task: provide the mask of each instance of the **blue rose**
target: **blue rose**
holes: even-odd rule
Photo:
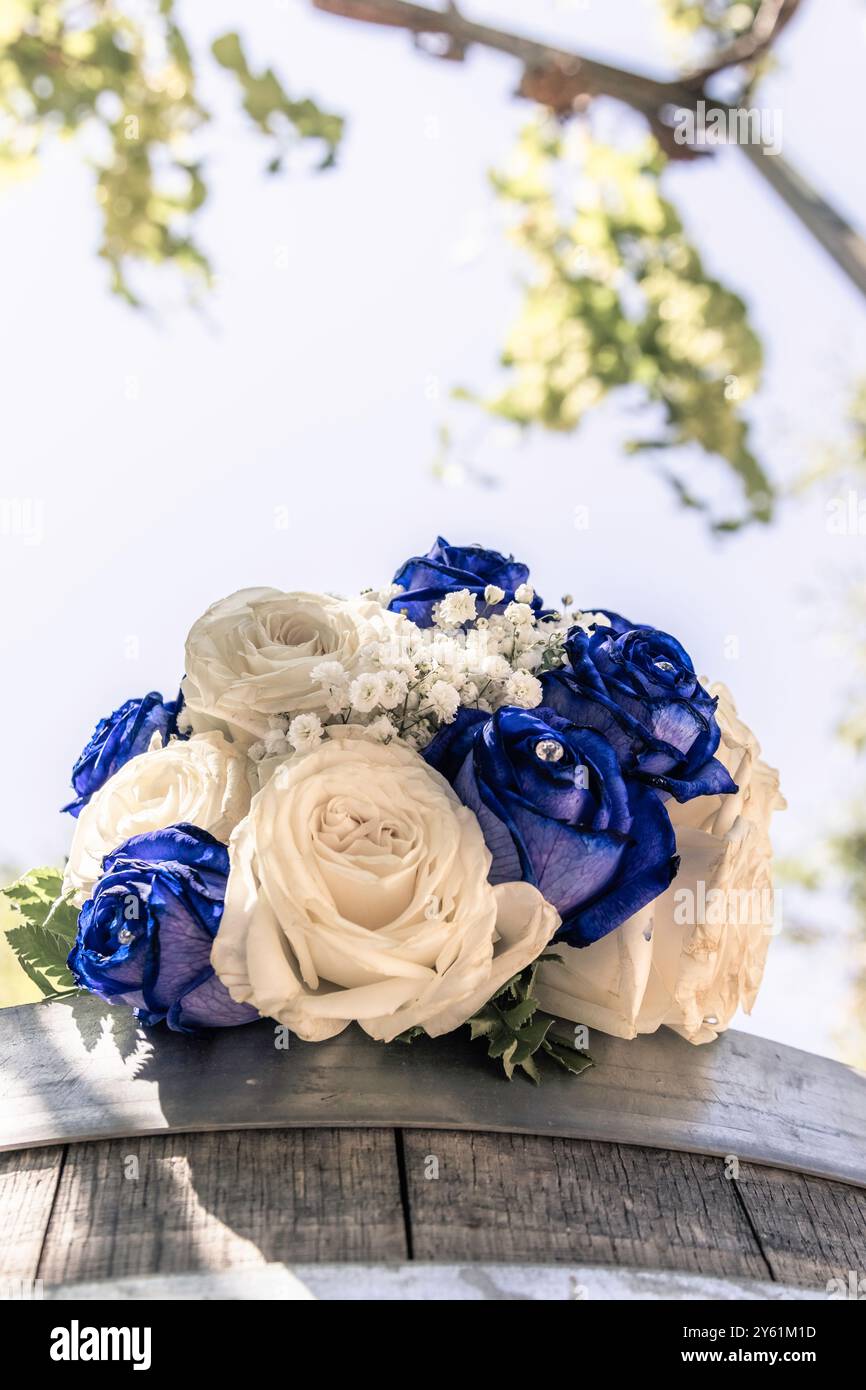
[[[674,832],[661,798],[649,788],[625,775],[615,751],[603,734],[579,727],[544,706],[528,711],[508,706],[491,715],[463,708],[453,724],[440,731],[423,756],[448,779],[463,802],[475,812],[493,859],[490,878],[493,883],[523,879],[533,884],[557,908],[563,920],[556,939],[575,946],[585,946],[607,934],[665,890],[678,870]]]
[[[212,946],[222,917],[229,861],[227,848],[207,832],[187,823],[133,837],[103,859],[104,874],[80,913],[76,941],[67,961],[77,983],[110,1002],[135,1007],[141,1021],[149,1025],[165,1020],[174,1031],[194,1033],[202,1028],[235,1026],[258,1018],[257,1010],[234,1002],[209,963]]]
[[[566,642],[567,663],[544,674],[542,681],[544,703],[581,727],[594,728],[605,736],[623,760],[636,759],[635,777],[682,802],[700,795],[730,793],[738,790],[727,771],[714,756],[721,736],[715,716],[717,702],[699,683],[690,656],[673,636],[645,625],[635,625],[615,613],[607,613],[611,626],[596,626],[591,633],[573,627]]]
[[[115,772],[133,757],[147,750],[154,733],[158,733],[165,745],[171,736],[178,734],[177,718],[182,702],[181,697],[174,701],[165,701],[159,692],[151,692],[143,697],[128,700],[106,718],[99,721],[89,741],[79,756],[72,771],[72,784],[77,796],[75,800],[62,808],[76,817],[94,794]]]
[[[514,600],[515,589],[528,582],[529,567],[497,552],[477,546],[452,546],[439,536],[426,556],[408,559],[395,574],[393,582],[400,585],[404,591],[389,603],[391,611],[402,612],[419,627],[430,627],[433,623],[433,607],[448,594],[466,589],[482,600],[486,586],[493,585],[503,590],[505,596],[498,605],[487,607],[485,615],[501,612],[508,603]],[[536,612],[542,611],[542,600],[536,596],[531,605]]]

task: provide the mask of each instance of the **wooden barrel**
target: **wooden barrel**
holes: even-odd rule
[[[866,1295],[866,1076],[825,1059],[734,1031],[699,1049],[666,1032],[631,1042],[595,1035],[596,1067],[577,1080],[553,1072],[539,1088],[498,1078],[479,1045],[460,1035],[385,1048],[352,1028],[327,1044],[278,1046],[282,1039],[267,1022],[200,1040],[137,1028],[131,1016],[89,998],[6,1010],[0,1016],[0,1282],[48,1297],[388,1298],[827,1297]]]

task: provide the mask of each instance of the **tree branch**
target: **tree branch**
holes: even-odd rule
[[[714,73],[731,66],[747,64],[765,52],[798,9],[800,0],[764,0],[751,29],[705,68],[675,81],[662,81],[519,35],[469,21],[453,4],[441,11],[400,0],[311,0],[315,9],[349,19],[404,29],[419,40],[436,36],[445,41],[443,49],[433,56],[461,59],[472,44],[505,53],[520,61],[524,70],[517,94],[547,106],[562,118],[583,109],[594,96],[606,96],[622,102],[644,116],[662,148],[673,159],[693,159],[711,153],[710,147],[694,148],[674,142],[670,110],[696,111],[699,100],[715,108],[737,110],[706,96],[703,83]],[[767,154],[764,145],[745,143],[739,146],[752,164],[862,293],[866,297],[866,241],[802,176],[777,154]]]
[[[462,52],[475,45],[505,53],[519,60],[528,73],[551,75],[550,100],[545,101],[561,114],[567,114],[582,98],[603,95],[622,101],[645,116],[658,113],[667,105],[695,107],[695,93],[680,82],[660,81],[638,73],[606,64],[573,52],[519,35],[469,21],[453,6],[446,10],[436,10],[399,0],[311,0],[315,9],[342,17],[406,30],[417,38],[440,36]],[[532,95],[521,89],[521,95]]]
[[[732,67],[751,64],[766,53],[799,9],[800,0],[763,0],[750,29],[726,48],[722,50],[706,65],[687,74],[683,79],[686,85],[702,89],[707,81],[717,73]]]

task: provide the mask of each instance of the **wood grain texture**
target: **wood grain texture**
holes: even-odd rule
[[[274,1027],[266,1021],[196,1040],[160,1028],[143,1035],[126,1010],[107,1010],[124,1027],[110,1029],[101,1002],[92,997],[67,1005],[53,1002],[0,1011],[0,1148],[170,1132],[333,1126],[473,1130],[560,1136],[717,1155],[795,1169],[866,1186],[866,1078],[849,1067],[756,1037],[730,1032],[708,1046],[694,1047],[666,1030],[630,1042],[594,1034],[590,1045],[598,1065],[577,1080],[552,1072],[541,1087],[505,1083],[486,1060],[484,1050],[460,1032],[438,1039],[419,1039],[410,1047],[376,1044],[354,1026],[324,1044],[293,1043],[287,1052],[274,1048]]]
[[[775,1281],[826,1289],[827,1280],[838,1278],[847,1279],[852,1270],[858,1279],[866,1277],[866,1192],[853,1186],[820,1180],[775,1169],[742,1164],[736,1188]]]
[[[44,1238],[57,1192],[64,1156],[63,1146],[0,1154],[0,1282],[21,1280],[28,1281],[36,1278]]]
[[[408,1131],[404,1135],[406,1173],[415,1259],[437,1261],[486,1260],[592,1263],[766,1279],[772,1275],[721,1162],[707,1157],[556,1138]],[[438,1166],[438,1179],[426,1176]]]
[[[737,1181],[726,1179],[724,1162],[708,1157],[553,1137],[413,1130],[290,1129],[114,1140],[0,1155],[0,1275],[7,1280],[42,1278],[47,1291],[78,1282],[237,1272],[236,1289],[265,1266],[349,1262],[430,1262],[474,1265],[492,1262],[678,1271],[704,1278],[771,1281],[824,1295],[828,1280],[866,1272],[866,1193],[854,1187],[742,1163]]]
[[[90,1279],[108,1279],[154,1273],[224,1270],[276,1261],[395,1260],[406,1258],[406,1242],[394,1137],[385,1131],[269,1130],[98,1142],[70,1147],[48,1225],[38,1272],[47,1285]]]

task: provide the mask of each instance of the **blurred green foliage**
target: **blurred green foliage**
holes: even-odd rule
[[[171,16],[171,4],[163,0],[143,24],[112,4],[73,5],[57,0],[5,0],[0,23],[0,112],[4,116],[0,160],[8,172],[31,162],[51,137],[87,135],[87,156],[96,174],[96,195],[102,212],[103,236],[99,251],[111,267],[112,288],[132,303],[138,302],[126,275],[130,261],[171,262],[206,280],[208,261],[191,236],[190,220],[206,196],[199,165],[190,144],[207,117],[195,96],[192,69],[186,45]]]
[[[684,39],[701,51],[701,56],[705,57],[708,50],[726,45],[750,30],[763,0],[660,0],[662,12],[669,27],[676,36]]]
[[[523,132],[511,167],[493,180],[500,196],[516,214],[515,239],[529,265],[524,306],[504,345],[507,386],[483,404],[491,411],[521,424],[570,431],[617,387],[631,400],[654,408],[659,427],[632,442],[634,451],[648,451],[685,506],[705,512],[714,530],[733,530],[750,520],[770,520],[774,489],[750,446],[744,404],[759,384],[762,353],[742,300],[708,273],[661,184],[665,159],[651,139],[636,149],[597,145],[583,123],[574,142],[544,117]],[[208,194],[205,134],[209,117],[200,100],[198,74],[172,0],[4,0],[0,16],[0,173],[28,168],[53,136],[76,137],[93,170],[103,224],[100,253],[110,265],[112,288],[131,304],[140,303],[133,268],[148,263],[177,268],[195,298],[210,281],[210,264],[196,233],[196,217]],[[290,96],[272,67],[251,66],[238,32],[230,31],[212,41],[210,56],[235,80],[244,111],[270,147],[266,168],[277,174],[298,142],[316,152],[320,169],[332,166],[343,134],[343,120],[309,99]],[[749,30],[759,0],[659,0],[662,15],[697,61]],[[708,458],[732,471],[743,500],[723,514],[691,476]],[[581,188],[581,198],[562,201],[562,185]]]
[[[257,76],[250,69],[237,33],[227,33],[213,42],[212,51],[218,62],[236,76],[243,94],[243,107],[259,130],[273,139],[277,149],[267,165],[268,173],[278,173],[284,167],[286,151],[294,138],[311,139],[322,144],[325,150],[318,167],[323,170],[334,164],[344,125],[342,117],[324,112],[310,99],[294,100],[289,98],[272,69],[268,68]]]
[[[770,520],[773,486],[750,449],[742,405],[758,385],[763,354],[741,298],[707,273],[671,202],[662,195],[660,181],[666,160],[650,138],[636,148],[620,149],[597,143],[586,129],[569,141],[550,120],[541,120],[524,130],[509,169],[493,176],[498,194],[516,211],[515,240],[532,268],[522,308],[507,338],[502,360],[509,378],[505,389],[486,403],[496,413],[525,426],[537,423],[556,430],[570,430],[613,389],[629,387],[631,400],[659,406],[662,428],[630,445],[666,458],[670,450],[693,445],[730,465],[742,488],[747,504],[739,516],[710,517],[715,530],[733,530],[747,520]],[[709,513],[710,504],[670,466],[662,468],[684,504]]]
[[[194,233],[195,216],[207,197],[201,135],[209,117],[197,94],[197,76],[186,40],[176,20],[173,0],[145,0],[138,4],[95,0],[4,0],[0,6],[0,178],[28,171],[52,137],[78,137],[85,157],[93,169],[104,231],[98,252],[110,265],[112,289],[134,306],[140,302],[129,275],[136,263],[170,264],[181,271],[193,292],[210,282],[210,264]],[[270,164],[279,169],[290,137],[323,143],[326,163],[331,163],[342,131],[342,120],[322,111],[310,100],[291,101],[270,69],[257,78],[251,73],[237,36],[231,33],[213,44],[218,61],[233,72],[242,89],[245,107],[260,129],[280,141],[280,153]]]

